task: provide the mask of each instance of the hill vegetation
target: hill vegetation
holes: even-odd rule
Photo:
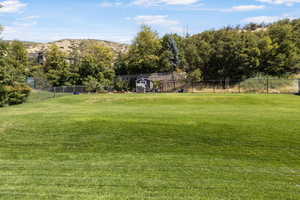
[[[99,40],[87,39],[65,39],[57,41],[46,43],[25,42],[23,42],[28,52],[31,56],[34,56],[41,52],[46,54],[47,51],[54,45],[58,47],[62,51],[67,54],[71,54],[74,49],[81,51],[79,52],[84,52],[87,47],[91,44],[96,45],[101,45],[106,46],[112,49],[115,53],[122,52],[126,52],[128,48],[128,46],[129,45],[112,42]]]

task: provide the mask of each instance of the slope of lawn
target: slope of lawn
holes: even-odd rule
[[[291,95],[237,95],[157,94],[138,95],[134,94],[108,95],[91,95],[69,96],[0,109],[0,199],[9,200],[64,199],[75,200],[132,200],[153,199],[157,200],[234,199],[252,200],[257,199],[278,199],[295,200],[300,199],[300,97]]]

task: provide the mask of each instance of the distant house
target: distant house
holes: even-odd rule
[[[29,52],[29,58],[35,63],[39,65],[44,65],[46,61],[46,51],[41,50],[39,51],[33,52]]]
[[[41,52],[33,53],[29,54],[29,56],[33,61],[39,65],[45,65],[46,63],[46,52],[44,51],[39,51]],[[74,64],[75,62],[75,60],[73,58],[65,57],[66,62],[68,62],[70,64]]]
[[[37,59],[37,63],[40,65],[44,65],[46,61],[46,55],[45,57],[44,52],[39,52],[36,59]]]

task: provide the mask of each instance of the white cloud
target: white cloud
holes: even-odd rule
[[[134,18],[132,19],[135,21],[139,24],[156,25],[165,26],[169,26],[178,25],[179,23],[178,21],[174,20],[170,20],[167,15],[146,15],[144,16],[137,16]]]
[[[23,16],[25,17],[18,18],[13,24],[14,26],[21,27],[28,27],[33,26],[37,24],[37,20],[41,17],[37,16]]]
[[[135,5],[146,6],[156,6],[161,4],[172,5],[189,5],[199,2],[199,0],[137,0],[133,1],[134,6]]]
[[[5,39],[14,39],[25,40],[26,35],[30,35],[31,32],[37,23],[37,19],[39,19],[39,16],[23,16],[23,17],[16,19],[14,22],[7,26],[4,26],[4,28],[3,35]]]
[[[20,20],[35,20],[40,18],[40,16],[26,16],[19,19]]]
[[[16,13],[20,11],[27,6],[27,4],[20,2],[22,1],[16,0],[7,0],[0,2],[0,13]]]
[[[265,23],[271,23],[279,20],[281,18],[277,16],[258,16],[256,17],[252,17],[244,19],[243,22],[252,23],[258,23],[256,24]]]
[[[273,4],[277,4],[279,5],[283,4],[284,5],[291,6],[295,4],[296,3],[300,3],[300,0],[257,0],[257,1],[265,3]]]
[[[123,5],[123,3],[121,2],[112,2],[104,1],[100,3],[100,7],[106,8],[111,7],[117,7]]]
[[[4,27],[3,35],[1,33],[1,37],[6,40],[12,40],[31,41],[46,42],[58,40],[67,38],[74,39],[98,39],[125,43],[129,43],[134,36],[135,32],[129,32],[123,33],[117,32],[113,33],[110,31],[106,32],[102,30],[98,32],[85,31],[77,32],[65,28],[49,29],[51,28],[37,26],[38,22],[39,16],[24,16],[17,19],[9,25],[5,26]]]
[[[283,16],[260,16],[247,18],[243,20],[243,22],[250,23],[258,23],[256,24],[265,23],[271,23],[284,19],[294,19],[294,18],[290,16],[285,15]]]
[[[172,32],[179,33],[183,33],[183,28],[180,27],[180,22],[176,20],[172,20],[166,15],[147,15],[145,16],[137,16],[133,18],[125,18],[128,20],[132,20],[136,22],[138,24],[152,25],[161,27]]]
[[[38,23],[36,21],[32,21],[30,22],[17,22],[13,23],[14,26],[21,27],[30,27],[35,25]]]
[[[31,33],[32,27],[34,24],[25,24],[14,23],[13,25],[9,26],[4,26],[4,30],[2,35],[4,39],[13,40],[26,40],[25,38]]]
[[[100,7],[108,8],[109,7],[128,6],[143,6],[147,7],[163,5],[174,5],[172,6],[179,5],[184,5],[186,6],[191,5],[195,6],[195,2],[196,3],[202,0],[133,0],[129,3],[125,3],[118,0],[112,1],[104,0],[100,3]]]
[[[235,11],[240,12],[247,11],[260,10],[265,8],[265,6],[263,5],[242,5],[240,6],[235,6],[227,10],[228,11],[233,11],[233,12]]]

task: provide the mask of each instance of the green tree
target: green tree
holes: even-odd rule
[[[7,60],[8,48],[7,44],[2,41],[0,41],[0,107],[3,106],[8,103],[8,94],[7,85],[9,85],[13,84],[13,82],[12,78],[13,78],[12,74],[9,69],[10,69],[7,65]],[[1,26],[0,29],[1,31]]]
[[[10,58],[11,56],[12,64],[13,64],[15,68],[17,68],[21,70],[25,73],[29,71],[29,61],[28,54],[26,48],[22,42],[18,41],[12,41],[10,45],[9,52]]]
[[[298,48],[300,49],[300,19],[297,19],[292,21],[293,31],[294,37],[293,37]]]
[[[204,33],[192,36],[192,37],[187,38],[184,42],[184,52],[186,63],[183,69],[187,72],[189,73],[195,71],[193,70],[199,69],[207,75],[208,73],[209,66],[209,62],[211,58],[213,49],[212,48],[210,43],[211,43],[213,32],[204,32]]]
[[[160,56],[160,62],[159,71],[164,72],[170,72],[174,71],[179,67],[181,63],[180,56],[180,51],[178,47],[177,41],[175,40],[175,36],[170,34],[166,34],[162,39],[162,46]]]
[[[9,84],[11,85],[15,83],[13,82],[25,82],[26,78],[26,72],[28,68],[28,61],[27,52],[25,48],[21,42],[16,41],[9,43],[8,42],[0,41],[0,61],[1,71],[3,75],[0,77],[2,77],[0,81],[4,82],[5,84]]]
[[[146,26],[142,26],[141,30],[138,34],[130,48],[128,54],[128,73],[130,74],[134,74],[149,73],[158,72],[159,70],[159,54],[161,47],[161,42],[157,33],[153,31],[150,27]]]
[[[129,71],[128,66],[128,55],[127,53],[123,53],[119,52],[114,64],[114,68],[117,75],[124,75],[128,74]]]
[[[19,104],[25,102],[30,92],[30,88],[25,84],[25,66],[27,66],[27,62],[26,51],[24,51],[23,45],[18,42],[12,42],[11,44],[7,42],[0,41],[0,106],[8,105],[12,105]]]
[[[213,39],[212,44],[214,50],[210,62],[210,67],[213,71],[210,71],[210,76],[214,77],[214,74],[217,75],[215,78],[224,80],[228,79],[238,80],[246,78],[251,77],[259,65],[259,60],[260,52],[257,46],[257,39],[254,33],[248,31],[242,32],[238,30],[231,30],[223,29],[215,33],[214,41]]]
[[[101,90],[108,90],[112,87],[115,76],[115,72],[113,66],[113,62],[115,57],[114,53],[111,48],[107,47],[103,45],[90,45],[83,53],[83,55],[79,69],[80,83],[88,86],[92,85],[97,87],[94,89]],[[97,81],[97,84],[94,83]]]
[[[71,71],[71,67],[67,59],[68,59],[68,55],[60,50],[58,46],[54,45],[53,44],[47,52],[46,57],[46,62],[44,68],[44,72],[46,73],[47,77],[50,82],[52,86],[64,86],[73,85],[74,83],[73,79],[74,75]]]
[[[202,80],[203,79],[203,75],[201,70],[199,69],[197,69],[189,73],[187,79],[188,81],[193,83],[194,82],[198,82]]]
[[[185,54],[188,65],[186,68],[186,72],[192,72],[197,69],[200,69],[203,73],[203,78],[207,80],[216,80],[220,79],[224,80],[229,79],[238,80],[253,76],[259,65],[260,52],[257,40],[259,39],[253,32],[240,30],[235,28],[225,28],[217,31],[208,31],[188,38],[186,42]]]
[[[300,68],[300,50],[297,44],[295,29],[289,20],[284,20],[276,23],[272,25],[268,28],[268,34],[272,41],[272,45],[273,47],[270,52],[268,58],[265,62],[265,68],[264,72],[269,75],[279,76],[296,73]]]

